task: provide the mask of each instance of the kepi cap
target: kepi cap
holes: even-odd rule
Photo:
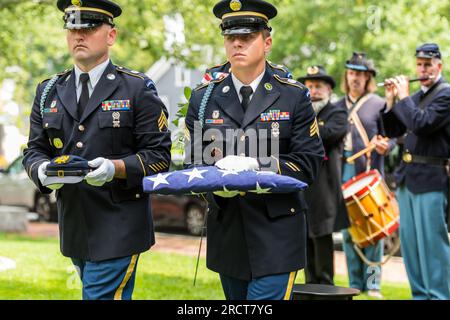
[[[93,169],[89,165],[87,160],[81,157],[72,155],[62,155],[51,160],[51,161],[47,166],[45,172],[47,176],[43,183],[44,187],[53,184],[75,184],[80,182],[84,179],[85,175]]]
[[[426,43],[416,48],[416,52],[415,56],[418,58],[437,58],[441,59],[441,53],[438,45],[434,43]]]
[[[306,76],[300,77],[296,80],[304,84],[306,80],[321,80],[326,82],[330,85],[333,90],[336,84],[333,78],[329,75],[327,73],[324,67],[320,65],[315,65],[313,66],[308,67]]]
[[[376,76],[376,71],[372,61],[368,60],[365,52],[354,52],[353,53],[352,57],[348,60],[346,61],[345,68],[360,71],[366,71],[372,73],[373,76]]]

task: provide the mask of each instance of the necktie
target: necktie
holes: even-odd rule
[[[250,96],[252,95],[253,91],[252,87],[250,86],[242,86],[240,90],[240,94],[241,94],[243,99],[241,104],[244,110],[244,112],[246,111],[250,102]]]
[[[88,103],[89,99],[89,87],[88,89],[89,74],[87,73],[82,73],[80,76],[80,80],[82,85],[82,89],[80,97],[78,103],[78,113],[80,119]]]

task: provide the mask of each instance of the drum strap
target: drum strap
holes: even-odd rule
[[[369,146],[370,142],[369,138],[365,129],[357,113],[360,109],[372,96],[372,94],[368,94],[358,100],[350,109],[349,120],[352,120],[359,134],[363,141],[366,148]],[[370,170],[370,160],[371,152],[366,153],[367,161],[367,170]],[[346,101],[348,105],[351,103],[347,98]]]

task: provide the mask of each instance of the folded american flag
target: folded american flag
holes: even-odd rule
[[[232,171],[222,170],[214,166],[205,166],[176,171],[145,177],[143,180],[143,187],[145,192],[150,193],[183,195],[184,194],[197,194],[218,191],[232,191],[251,192],[261,194],[297,192],[306,188],[307,184],[294,178],[287,176],[279,175],[269,171]]]

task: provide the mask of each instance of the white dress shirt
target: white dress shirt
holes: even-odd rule
[[[89,71],[89,78],[88,85],[89,93],[89,97],[91,96],[97,84],[110,62],[110,59],[107,59],[106,61],[98,65]],[[86,72],[83,72],[80,68],[75,65],[74,64],[75,77],[75,81],[77,97],[77,101],[78,101],[81,95],[82,89],[82,85],[80,81],[80,75]]]
[[[233,73],[231,74],[233,83],[239,98],[240,102],[242,103],[243,98],[241,94],[240,95],[240,90],[244,85]],[[250,102],[252,98],[265,73],[265,69],[258,77],[249,84],[252,88],[253,89],[253,93],[250,97]]]

